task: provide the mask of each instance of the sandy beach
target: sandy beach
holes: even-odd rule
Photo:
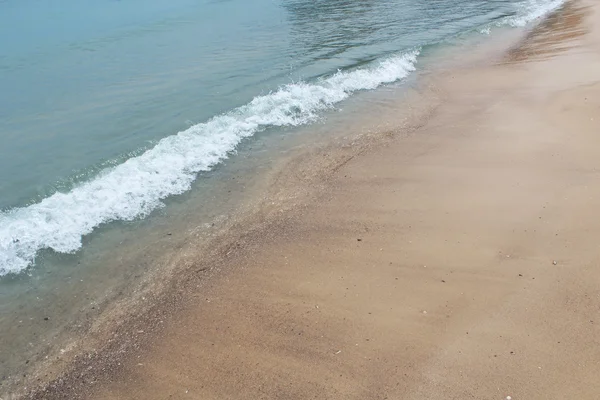
[[[592,0],[571,1],[532,30],[523,40],[484,63],[461,66],[424,77],[429,96],[415,113],[398,113],[396,128],[352,139],[346,146],[322,148],[291,160],[278,174],[247,229],[230,234],[210,258],[204,257],[185,270],[147,315],[117,334],[111,344],[112,355],[91,362],[79,361],[75,369],[45,390],[30,394],[32,398],[55,399],[351,399],[569,399],[600,399],[600,294],[600,251],[597,243],[600,231],[600,5]]]

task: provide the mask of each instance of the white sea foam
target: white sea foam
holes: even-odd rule
[[[250,103],[161,140],[156,146],[139,156],[131,158],[119,165],[103,171],[100,175],[66,193],[57,193],[33,205],[0,212],[0,275],[19,272],[33,264],[37,253],[44,248],[63,253],[73,253],[81,247],[83,236],[90,233],[101,224],[118,220],[130,221],[145,216],[155,209],[163,205],[162,200],[169,196],[183,193],[188,190],[199,172],[209,170],[228,156],[243,139],[271,126],[296,126],[309,123],[318,118],[318,114],[350,96],[355,91],[372,89],[404,78],[414,70],[419,51],[415,50],[386,60],[373,67],[338,73],[314,83],[296,83],[287,85],[272,93],[254,98]]]
[[[518,9],[516,15],[504,18],[500,23],[502,25],[507,25],[515,27],[522,27],[533,21],[542,17],[548,13],[558,9],[563,4],[565,0],[524,0],[517,5]]]

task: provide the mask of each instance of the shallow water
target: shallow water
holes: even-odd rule
[[[91,319],[103,301],[128,290],[150,270],[161,267],[158,261],[194,229],[210,234],[206,224],[225,218],[243,202],[246,186],[259,190],[260,175],[291,146],[347,128],[373,99],[382,104],[392,98],[424,68],[438,59],[431,56],[442,49],[447,53],[464,37],[484,37],[500,27],[523,26],[561,4],[559,0],[436,1],[264,0],[196,1],[176,0],[148,3],[135,0],[94,2],[7,0],[0,3],[0,86],[0,280],[0,336],[7,339],[0,349],[0,376],[4,382],[29,360],[38,360],[62,332],[79,332],[82,312]]]

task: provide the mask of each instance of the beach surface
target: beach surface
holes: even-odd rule
[[[515,46],[483,63],[457,67],[425,77],[428,98],[413,113],[399,112],[394,128],[353,139],[346,146],[322,148],[290,161],[274,179],[272,189],[256,213],[250,230],[225,238],[213,257],[201,259],[182,274],[151,315],[115,336],[113,343],[135,341],[117,356],[96,362],[93,369],[80,360],[80,368],[33,397],[43,398],[142,399],[507,399],[600,399],[600,294],[600,249],[600,169],[600,6],[594,1],[572,1],[546,19]]]

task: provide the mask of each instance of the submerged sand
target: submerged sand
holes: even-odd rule
[[[115,336],[114,344],[143,336],[117,358],[119,345],[112,345],[113,354],[72,372],[46,391],[31,395],[40,398],[144,399],[506,399],[600,399],[600,295],[600,251],[597,244],[600,233],[600,7],[593,1],[573,1],[535,28],[519,45],[486,65],[457,68],[427,77],[427,85],[438,99],[410,118],[399,116],[397,128],[381,135],[359,138],[345,147],[314,152],[294,160],[274,179],[273,188],[244,235],[230,236],[211,258],[199,260],[174,283],[169,295],[154,307],[153,314]]]

